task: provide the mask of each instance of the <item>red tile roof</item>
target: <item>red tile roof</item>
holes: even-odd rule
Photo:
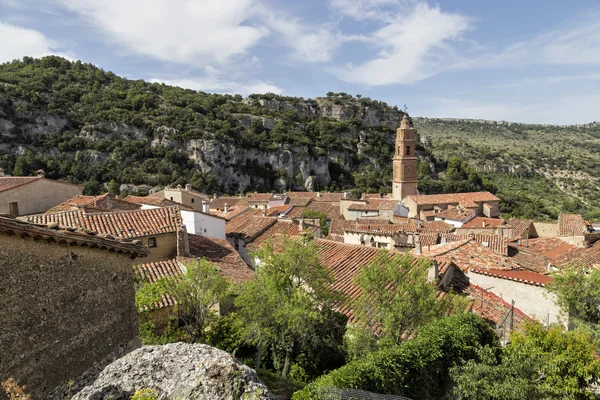
[[[482,202],[499,201],[500,199],[489,192],[471,192],[469,193],[441,194],[427,195],[418,195],[408,196],[407,198],[411,200],[418,205],[452,204],[460,204],[466,206],[471,206],[477,202]]]
[[[505,220],[501,218],[492,218],[480,217],[476,217],[462,225],[462,228],[495,228],[505,224]],[[519,234],[515,236],[520,236]]]
[[[32,177],[26,177],[18,176],[16,177],[0,177],[0,192],[8,190],[30,183],[44,178],[40,176]]]
[[[447,219],[455,221],[462,221],[470,217],[474,217],[476,215],[474,210],[468,209],[463,209],[456,207],[448,207],[447,209],[435,214],[435,218]]]
[[[568,236],[583,235],[589,233],[590,231],[588,224],[583,218],[582,216],[575,214],[560,214],[558,220],[558,236]]]
[[[347,210],[369,211],[373,211],[394,210],[399,202],[397,200],[381,199],[373,199],[366,201],[366,203],[354,203],[349,206]]]
[[[299,192],[289,191],[285,193],[287,196],[291,198],[302,197],[307,198],[305,197],[315,198],[317,193],[318,192]]]
[[[348,224],[342,229],[346,232],[371,233],[385,235],[393,235],[397,233],[404,233],[407,226],[406,224],[375,224],[371,225],[365,224]]]
[[[342,235],[329,233],[329,235],[324,239],[340,243],[344,243],[344,236]]]
[[[442,235],[442,240],[446,240],[447,242],[454,241],[460,241],[465,240],[471,238],[489,248],[497,253],[507,256],[509,255],[508,246],[509,241],[506,237],[498,235],[493,234],[483,233],[471,235],[459,235],[455,233],[449,233],[451,234]]]
[[[357,218],[356,221],[359,224],[365,224],[369,225],[378,224],[391,224],[390,220],[386,219],[370,218]],[[394,222],[399,223],[406,223],[407,219],[406,218],[396,221],[395,219]]]
[[[339,203],[328,202],[322,201],[316,202],[312,201],[305,209],[317,211],[324,213],[329,221],[336,220],[342,218],[342,213],[341,215]]]
[[[285,214],[287,210],[291,210],[292,206],[288,205],[283,205],[281,206],[272,207],[268,209],[267,208],[266,215],[268,216],[278,217],[280,214]]]
[[[302,233],[299,228],[299,224],[289,220],[279,220],[265,231],[259,235],[252,241],[251,245],[247,246],[248,249],[255,249],[263,243],[272,238],[278,235],[283,235],[291,237],[297,237]],[[304,232],[308,233],[312,235],[316,234],[320,228],[310,225],[304,224]]]
[[[255,272],[247,266],[238,253],[227,240],[213,238],[204,236],[189,234],[188,237],[190,255],[195,258],[203,258],[209,261],[218,267],[225,278],[236,283],[240,283],[245,282],[253,278]]]
[[[72,230],[61,230],[57,224],[35,224],[12,218],[0,216],[0,234],[24,238],[31,238],[34,240],[41,240],[51,243],[57,243],[61,245],[76,246],[105,250],[122,254],[128,254],[133,258],[146,256],[148,253],[148,248],[142,245],[140,241],[122,240],[118,240],[106,235],[100,235],[87,233],[81,230],[76,231]]]
[[[63,212],[51,214],[41,214],[23,217],[18,219],[40,224],[56,223],[62,227],[82,228],[91,231],[123,238],[135,238],[176,232],[182,225],[181,215],[178,207],[166,207],[154,209],[100,213],[87,213],[81,210],[77,211]]]
[[[600,268],[600,241],[598,241],[588,249],[584,250],[581,256],[577,262],[587,266],[591,266]]]
[[[510,258],[497,253],[473,239],[462,240],[434,246],[427,248],[423,247],[422,255],[428,257],[450,259],[463,271],[467,271],[471,269],[483,270],[492,269],[519,269],[519,265]],[[412,250],[411,253],[415,254],[416,250]]]
[[[272,193],[252,193],[248,194],[247,199],[250,202],[254,202],[267,203],[271,199]]]
[[[495,270],[491,269],[485,270],[471,269],[470,272],[476,273],[519,282],[533,285],[538,286],[544,286],[553,280],[550,276],[547,275],[525,270]]]
[[[183,271],[181,266],[177,260],[172,259],[170,260],[153,262],[142,264],[134,265],[133,268],[136,278],[142,281],[152,283],[164,278],[181,275]],[[168,294],[163,296],[160,301],[155,303],[153,309],[157,309],[174,306],[176,304],[176,300]]]
[[[222,197],[219,197],[215,199],[213,199],[210,203],[210,209],[215,209],[222,210],[224,209],[224,205],[227,204],[230,208],[236,205],[237,203],[242,202],[246,203],[246,201],[245,200],[238,197],[226,196]]]
[[[513,236],[516,237],[521,236],[529,229],[533,222],[532,220],[526,220],[514,218],[510,218],[506,223],[507,227],[513,229]]]
[[[335,202],[339,203],[341,200],[345,198],[345,197],[344,193],[333,193],[327,192],[329,193],[317,193],[314,198],[314,201],[321,202]]]
[[[456,228],[454,226],[443,221],[416,221],[414,222],[418,224],[420,222],[420,226],[419,231],[426,232],[432,232],[447,233],[452,231]],[[413,221],[415,220],[410,220]]]
[[[193,210],[193,208],[171,200],[169,200],[163,197],[145,196],[136,196],[130,195],[123,199],[123,201],[135,204],[144,205],[150,205],[154,206],[163,207],[177,206],[181,209],[186,210]]]
[[[230,221],[242,215],[250,214],[253,215],[262,215],[261,211],[257,209],[246,206],[233,206],[229,208],[229,212],[225,213],[224,211],[211,211],[211,215],[223,218],[228,221]]]
[[[503,321],[507,314],[511,310],[511,305],[506,302],[501,298],[493,293],[485,290],[477,285],[471,284],[465,291],[473,300],[471,307],[472,311],[479,315],[496,326]],[[525,322],[531,321],[533,320],[522,311],[516,307],[514,307],[512,320],[513,324],[513,329],[517,331],[521,329]]]
[[[523,267],[541,272],[545,271],[548,264],[559,266],[565,265],[574,262],[580,258],[585,250],[577,247],[558,238],[533,238],[535,239],[522,240],[510,244],[510,247],[516,251],[513,258],[516,262],[521,263]]]
[[[289,204],[293,206],[304,207],[305,207],[311,203],[313,199],[312,197],[291,197],[290,200]]]
[[[277,217],[250,216],[249,218],[243,218],[243,216],[230,221],[226,225],[226,236],[235,236],[239,237],[249,243],[277,222]]]
[[[107,192],[106,194],[98,196],[94,196],[78,195],[50,209],[45,213],[53,213],[65,211],[72,211],[78,207],[83,208],[92,208],[98,210],[135,210],[139,208],[139,204],[133,204],[129,202],[112,198]]]

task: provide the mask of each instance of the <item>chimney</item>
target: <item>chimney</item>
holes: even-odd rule
[[[96,196],[94,196],[93,201],[94,208],[98,207],[97,206],[97,200]]]
[[[486,226],[486,222],[487,221],[483,220],[482,225],[483,228],[487,227]]]
[[[4,177],[5,175],[4,171],[1,167],[0,169],[0,177]]]
[[[299,221],[299,223],[298,228],[300,232],[303,232],[304,230],[304,220],[302,217]]]
[[[261,211],[262,209],[262,216],[265,217],[266,217],[266,210],[267,212],[266,208],[262,208]]]
[[[121,200],[122,198],[123,197],[119,194],[115,196],[116,201],[117,200]]]
[[[190,183],[187,183],[185,186],[185,190],[187,191],[191,191],[192,189],[192,187]]]
[[[347,192],[344,192],[343,195],[343,199],[346,199],[347,197]]]
[[[228,203],[224,203],[224,212],[226,215],[229,211],[229,205]]]
[[[179,190],[182,190],[182,185],[180,184],[178,184],[176,188]]]
[[[181,225],[177,232],[177,256],[182,257],[190,257],[189,243],[189,239],[187,230],[185,225]]]
[[[45,174],[45,171],[42,169],[36,171],[36,175],[39,177],[44,178]]]
[[[422,253],[422,245],[420,239],[419,234],[415,234],[415,251],[416,255],[421,255]]]
[[[218,195],[215,191],[213,198],[214,199],[216,200],[218,197]]]
[[[202,212],[209,214],[210,212],[210,205],[208,201],[202,201]]]
[[[317,192],[316,197],[320,198],[321,197],[321,193],[319,192]]]

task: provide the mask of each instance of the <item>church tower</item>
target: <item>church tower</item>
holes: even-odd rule
[[[416,131],[410,127],[410,121],[406,113],[404,114],[400,127],[396,132],[395,153],[393,160],[393,199],[399,201],[408,196],[417,194],[417,159],[415,153],[415,137]]]

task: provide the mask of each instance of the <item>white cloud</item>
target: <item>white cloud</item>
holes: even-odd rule
[[[90,24],[106,34],[113,41],[120,44],[133,53],[147,55],[156,59],[197,66],[202,66],[230,61],[233,57],[243,55],[269,32],[267,28],[252,22],[256,4],[254,0],[124,0],[58,0],[72,10],[85,17]]]
[[[240,94],[244,96],[251,94],[273,93],[278,94],[282,94],[282,89],[272,84],[262,81],[255,81],[247,83],[240,83],[232,81],[223,80],[213,77],[205,78],[193,78],[171,79],[151,79],[150,82],[157,82],[189,89],[206,92],[214,92],[232,94]]]
[[[0,43],[3,43],[0,47],[0,63],[22,58],[23,56],[40,57],[52,54],[60,55],[69,58],[70,57],[55,50],[59,47],[54,41],[47,38],[38,31],[17,26],[0,22]]]
[[[529,101],[525,103],[513,102],[508,103],[496,102],[486,102],[474,100],[468,100],[453,98],[443,98],[431,99],[432,108],[418,114],[429,117],[477,119],[543,124],[581,124],[593,122],[598,120],[597,105],[600,101],[600,95],[588,95],[570,94],[551,98],[546,101]]]
[[[344,81],[375,86],[406,83],[412,83],[426,78],[437,73],[443,68],[454,63],[457,57],[449,42],[455,39],[459,39],[461,34],[469,28],[469,19],[461,15],[443,12],[437,7],[430,7],[424,3],[420,3],[408,14],[396,14],[393,20],[372,34],[370,38],[372,44],[381,48],[378,56],[359,65],[349,64],[343,67],[334,68],[330,70]]]
[[[390,17],[390,10],[399,11],[397,10],[412,8],[415,2],[414,0],[331,0],[330,7],[336,12],[340,14],[354,19],[359,21],[364,20],[388,20]]]

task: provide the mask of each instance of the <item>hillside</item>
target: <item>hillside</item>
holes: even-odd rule
[[[321,190],[390,191],[394,132],[404,112],[382,102],[340,93],[314,99],[264,95],[239,96],[209,94],[159,84],[124,79],[91,65],[51,56],[39,60],[30,58],[0,65],[0,167],[15,175],[27,175],[42,167],[48,176],[84,184],[87,193],[99,193],[108,187],[142,193],[153,187],[190,183],[199,191],[232,193],[294,189]],[[589,218],[600,219],[598,181],[600,129],[596,126],[574,128],[424,119],[414,119],[423,141],[419,147],[421,188],[425,193],[483,189],[496,191],[507,200],[502,206],[505,214],[543,219],[555,217],[560,210],[581,212]],[[457,156],[468,161],[469,165],[451,157]],[[445,174],[449,162],[453,173]]]

